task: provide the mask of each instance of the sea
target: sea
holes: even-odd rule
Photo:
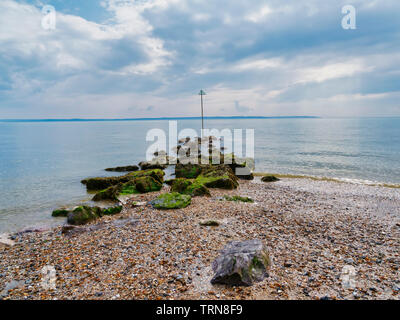
[[[147,150],[157,140],[145,139],[157,132],[164,132],[168,144],[170,135],[171,120],[176,124],[178,133],[185,129],[197,130],[200,136],[201,119],[163,119],[159,120],[143,119],[145,120],[85,121],[80,120],[58,121],[0,121],[0,233],[14,232],[29,227],[54,226],[65,222],[65,218],[51,218],[52,209],[62,206],[73,206],[87,201],[92,197],[80,182],[83,178],[114,175],[103,170],[108,167],[138,164],[145,159]],[[246,132],[254,132],[253,146],[256,172],[260,172],[328,178],[360,184],[380,184],[396,186],[400,185],[400,118],[273,118],[251,119],[245,118],[205,119],[204,127],[209,129],[230,130],[236,142],[241,139],[243,143],[242,154],[246,156]],[[235,131],[244,135],[234,135]]]

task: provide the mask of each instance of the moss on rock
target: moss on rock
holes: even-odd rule
[[[87,190],[91,191],[104,190],[110,187],[120,184],[126,183],[136,178],[148,176],[152,177],[156,180],[162,183],[164,178],[163,178],[165,174],[162,170],[158,169],[153,169],[149,170],[143,170],[131,172],[125,175],[116,177],[104,177],[90,178],[80,181],[87,186]]]
[[[62,208],[61,209],[57,209],[52,212],[52,216],[55,217],[67,217],[67,215],[68,215],[70,211],[66,209]]]
[[[171,192],[173,193],[166,193],[159,196],[157,198],[150,202],[153,207],[157,209],[167,210],[170,209],[175,209],[184,208],[191,204],[191,196],[182,194],[175,192]]]
[[[210,196],[210,192],[206,186],[196,180],[190,180],[182,178],[178,178],[173,181],[173,182],[171,186],[171,192],[177,192],[182,194],[186,194],[192,196]]]
[[[177,164],[175,168],[175,174],[176,178],[184,178],[193,179],[200,175],[202,171],[202,166],[198,164]]]
[[[82,225],[92,221],[96,219],[101,216],[101,213],[102,209],[98,207],[79,206],[69,213],[67,218],[67,222],[72,225]]]
[[[121,212],[123,208],[122,206],[113,206],[115,207],[111,207],[103,209],[101,213],[103,215],[112,215],[117,214]]]

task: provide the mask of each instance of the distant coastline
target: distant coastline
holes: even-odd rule
[[[197,116],[195,117],[172,117],[142,118],[120,118],[106,119],[108,118],[88,119],[77,118],[67,119],[0,119],[0,122],[94,122],[117,121],[148,121],[171,120],[198,120],[202,117]],[[315,116],[207,116],[203,118],[207,120],[232,119],[293,119],[317,119],[321,117]]]

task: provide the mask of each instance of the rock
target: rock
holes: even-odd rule
[[[191,196],[189,195],[185,195],[175,192],[171,192],[173,193],[166,193],[159,196],[155,199],[150,202],[150,203],[154,208],[159,209],[173,209],[184,208],[191,204]]]
[[[171,192],[177,192],[183,194],[187,194],[191,196],[211,196],[210,192],[207,187],[200,183],[195,180],[192,181],[187,179],[181,178],[176,178],[172,183],[171,188]]]
[[[120,184],[126,183],[136,178],[147,176],[151,176],[156,180],[162,183],[163,181],[163,176],[166,174],[162,170],[158,169],[152,169],[150,170],[143,170],[132,172],[122,176],[114,177],[104,177],[90,178],[82,180],[81,183],[85,184],[88,191],[104,190],[110,187]]]
[[[86,231],[86,228],[74,226],[72,225],[64,225],[61,230],[61,234],[68,235],[79,233],[82,233]]]
[[[98,207],[79,206],[69,213],[67,219],[68,224],[75,225],[82,225],[90,222],[100,217],[102,209]]]
[[[11,289],[12,290],[19,288],[22,288],[24,285],[25,284],[24,281],[20,280],[22,281],[11,280],[13,281],[8,282],[3,290],[0,294],[0,297],[6,297]]]
[[[128,165],[130,166],[125,166],[110,168],[106,168],[105,171],[114,172],[131,172],[139,170],[139,167],[135,165]]]
[[[230,197],[225,195],[223,198],[224,200],[229,201],[242,202],[246,202],[253,203],[254,202],[251,198],[247,197],[235,196],[237,195]]]
[[[159,173],[163,171],[159,170],[151,170],[146,173],[146,175],[142,174],[138,176],[133,175],[131,179],[127,182],[112,186],[106,189],[99,192],[93,197],[92,201],[99,201],[106,200],[119,201],[118,197],[120,196],[158,191],[162,189],[163,175]]]
[[[218,226],[221,224],[217,221],[213,220],[202,220],[204,221],[200,221],[199,224],[201,226],[211,226],[213,227]]]
[[[145,161],[143,161],[139,163],[141,170],[156,169],[164,169],[168,166],[166,164],[162,164],[158,162],[154,162],[150,161],[149,162]]]
[[[115,177],[102,177],[90,178],[82,180],[81,183],[86,185],[87,190],[90,191],[103,190],[121,183],[125,183],[132,179],[132,176],[128,175],[123,175],[125,176]]]
[[[212,264],[212,268],[215,273],[211,281],[212,284],[225,284],[235,286],[250,286],[257,282],[261,281],[268,276],[267,269],[270,264],[269,254],[264,244],[260,240],[254,239],[256,240],[240,241],[233,241],[229,243],[221,250],[220,254]]]
[[[12,246],[16,243],[11,239],[10,239],[8,234],[0,234],[0,245],[8,246]]]
[[[261,181],[266,182],[275,182],[281,180],[276,177],[271,175],[266,175],[268,176],[263,176],[261,179]]]
[[[238,178],[234,175],[232,170],[229,166],[225,165],[217,165],[215,166],[208,166],[203,169],[201,174],[196,178],[196,181],[204,185],[209,188],[233,189],[237,188],[239,184],[238,183]]]
[[[63,208],[59,208],[61,209],[57,209],[52,212],[52,216],[55,217],[67,217],[67,216],[70,211],[70,210]]]
[[[117,214],[121,212],[123,208],[122,206],[116,206],[112,207],[106,208],[101,211],[101,214],[102,216],[107,215],[113,215]]]
[[[244,164],[242,164],[244,165],[235,163],[230,165],[229,165],[232,170],[236,176],[240,179],[245,180],[254,180],[254,176],[249,167],[248,167]]]
[[[197,178],[200,174],[202,170],[202,166],[198,164],[180,164],[180,163],[175,166],[175,174],[176,178],[185,178],[192,179]]]

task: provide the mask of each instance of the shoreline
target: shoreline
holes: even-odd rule
[[[23,299],[263,299],[320,299],[326,297],[334,299],[399,299],[398,271],[400,266],[398,254],[400,247],[400,196],[396,189],[299,178],[286,178],[274,183],[262,183],[257,176],[254,182],[241,181],[239,189],[230,191],[212,190],[211,198],[195,197],[188,208],[169,211],[156,210],[147,205],[132,207],[132,199],[146,202],[167,191],[168,186],[158,192],[133,196],[126,204],[122,213],[115,216],[102,218],[84,227],[84,232],[68,236],[60,234],[61,227],[39,232],[26,233],[16,236],[14,246],[0,246],[1,268],[0,293],[10,281],[17,281],[21,285],[2,298]],[[273,262],[267,279],[251,287],[230,288],[223,286],[213,286],[208,282],[212,275],[211,263],[225,244],[233,240],[243,240],[261,238],[269,249]],[[43,290],[40,285],[40,269],[47,265],[54,265],[58,276],[57,290]],[[356,288],[343,289],[340,280],[342,267],[350,265],[357,269]],[[255,200],[254,204],[219,201],[219,196],[226,195],[249,196]],[[219,227],[200,227],[199,220],[212,218],[221,222]]]
[[[278,178],[283,179],[302,179],[316,181],[321,181],[344,184],[357,185],[375,187],[394,189],[400,189],[400,184],[393,183],[379,182],[360,179],[342,178],[335,178],[322,176],[302,175],[282,173],[260,172],[253,172],[254,177],[259,177],[267,175],[272,175]],[[64,225],[66,223],[55,223],[54,219],[58,219],[49,215],[49,222],[42,222],[34,224],[28,224],[21,228],[14,231],[0,233],[1,236],[9,236],[14,234],[23,232],[27,230],[36,229],[40,229],[47,230],[56,228],[56,227]],[[86,197],[81,196],[83,197],[73,203],[88,204],[92,204],[91,197],[96,193],[93,191],[87,191]],[[71,201],[64,205],[71,206]]]

